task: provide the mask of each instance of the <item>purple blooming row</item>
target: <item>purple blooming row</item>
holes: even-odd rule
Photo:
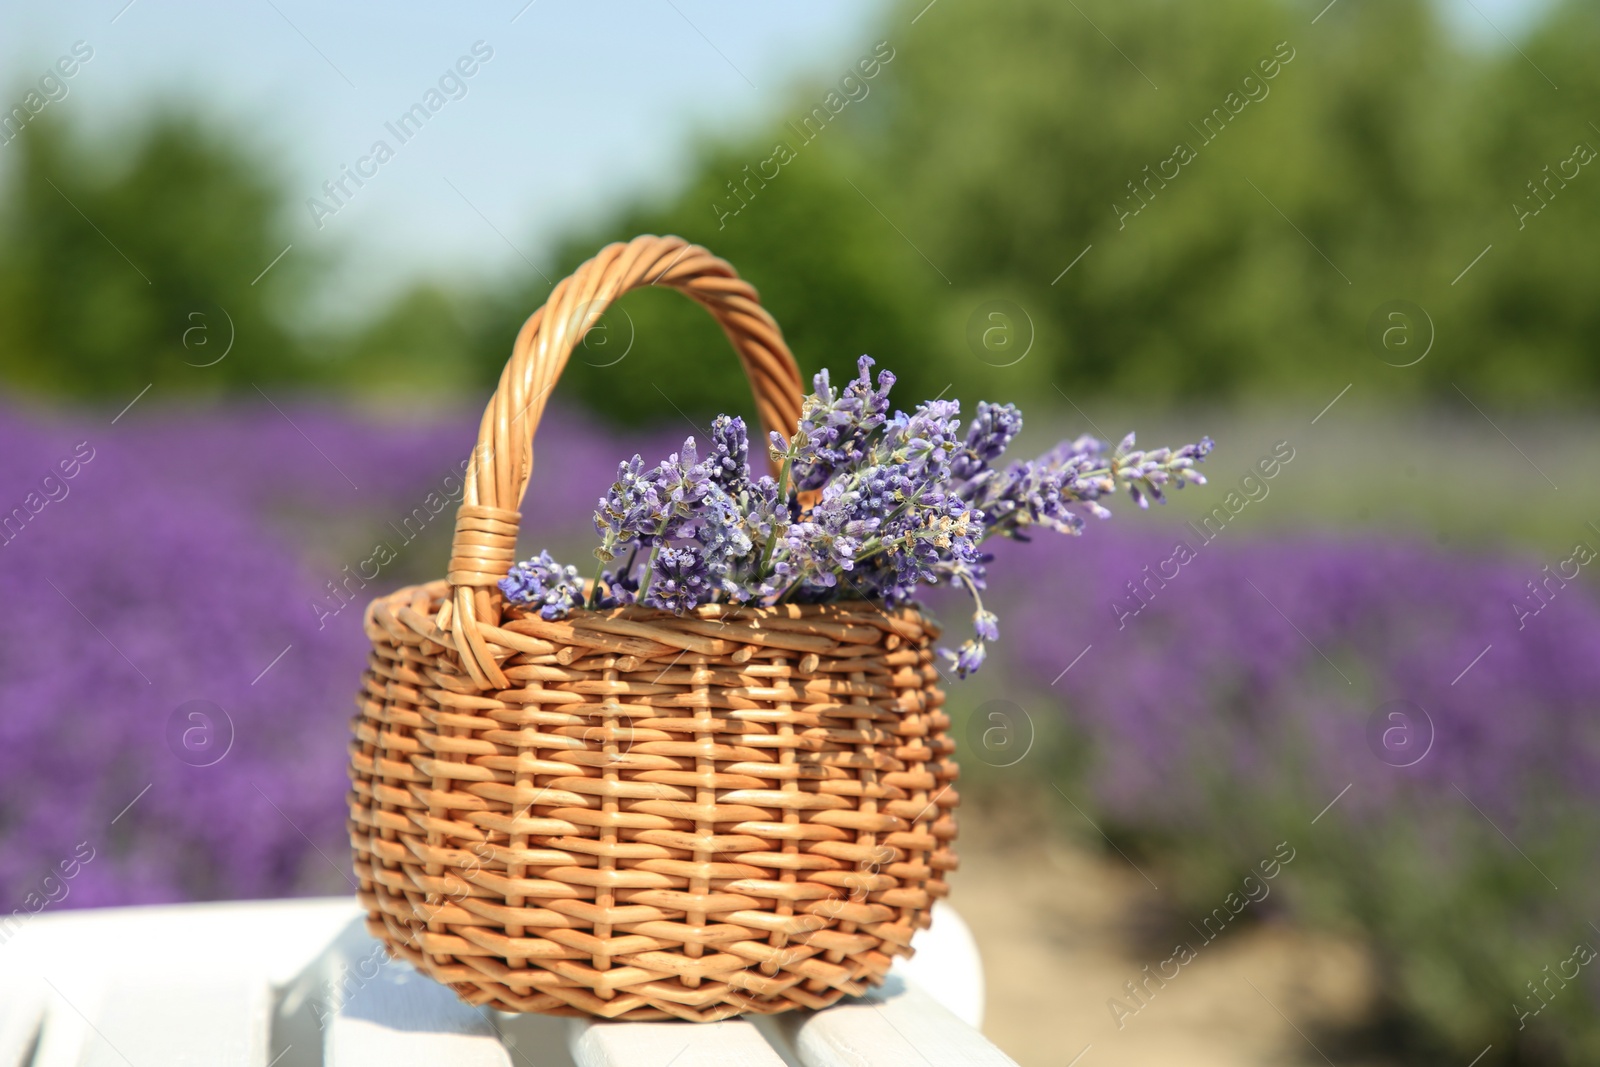
[[[0,598],[29,608],[0,620],[0,939],[14,911],[350,891],[344,858],[349,722],[364,656],[363,609],[372,597],[442,575],[478,412],[467,410],[361,416],[275,394],[271,401],[192,410],[163,407],[152,394],[112,425],[117,409],[28,413],[0,401]],[[538,464],[528,490],[524,532],[552,547],[585,543],[594,488],[613,472],[615,434],[562,410],[546,414],[540,437],[563,462]],[[63,890],[59,871],[82,842],[95,851]],[[665,451],[666,437],[631,439],[629,450]]]
[[[1284,897],[1301,917],[1359,926],[1374,944],[1392,1003],[1470,1060],[1491,1042],[1498,1050],[1536,1041],[1541,1052],[1514,1062],[1600,1063],[1600,983],[1587,965],[1581,982],[1542,984],[1581,942],[1598,947],[1593,887],[1600,882],[1600,730],[1600,596],[1593,580],[1545,587],[1543,609],[1523,627],[1519,615],[1544,559],[1471,555],[1383,539],[1306,534],[1260,541],[1224,531],[1208,544],[1179,523],[1163,534],[1149,521],[1120,538],[1087,539],[1073,552],[1021,558],[1022,546],[1000,546],[990,598],[1003,605],[1016,639],[1007,642],[1003,695],[1023,703],[1042,732],[1050,721],[1066,725],[1097,824],[1144,847],[1201,888],[1177,891],[1190,915],[1204,915],[1271,843],[1286,839],[1303,852]],[[1175,541],[1196,551],[1177,574],[1151,566],[1174,555]],[[1066,768],[1037,761],[1038,750],[1026,766],[1060,779]],[[975,731],[963,756],[985,757]],[[1385,713],[1403,700],[1404,718]]]
[[[1163,488],[1205,483],[1195,466],[1212,450],[1210,439],[1174,450],[1136,451],[1132,433],[1113,450],[1089,436],[1064,443],[1033,461],[997,466],[1023,424],[1016,407],[982,402],[964,433],[957,401],[932,400],[909,413],[891,410],[892,372],[871,376],[872,359],[861,356],[858,377],[835,391],[826,369],[817,375],[793,436],[771,435],[771,455],[781,466],[779,477],[751,476],[747,428],[740,417],[718,416],[711,429],[709,455],[700,460],[693,438],[661,463],[647,470],[640,455],[624,463],[594,514],[600,567],[588,588],[546,552],[517,566],[500,585],[508,600],[555,619],[576,608],[638,603],[680,613],[714,600],[742,604],[867,599],[893,606],[910,601],[922,585],[955,584],[975,601],[974,636],[947,656],[961,677],[976,671],[998,632],[998,618],[981,602],[989,557],[979,547],[990,535],[1026,540],[1030,525],[1079,534],[1086,516],[1110,517],[1101,500],[1121,487],[1142,507],[1163,499]]]
[[[1528,586],[1549,558],[1445,551],[1430,546],[1299,533],[1262,542],[1230,528],[1212,540],[1148,514],[1117,538],[1086,538],[1064,553],[999,541],[985,600],[1010,626],[994,691],[1024,704],[1042,739],[1010,774],[1050,774],[1118,841],[1131,834],[1159,864],[1212,874],[1186,899],[1186,914],[1204,915],[1273,842],[1288,839],[1301,853],[1280,899],[1303,917],[1333,916],[1368,933],[1400,987],[1398,1009],[1448,1034],[1464,1065],[1492,1041],[1497,1054],[1522,1038],[1572,1047],[1567,1062],[1600,1063],[1600,1014],[1592,964],[1522,1028],[1520,1014],[1540,1008],[1527,984],[1561,968],[1590,929],[1600,827],[1600,602],[1592,578],[1545,585],[1539,614],[1527,619]],[[265,403],[200,412],[161,411],[149,396],[113,426],[108,411],[29,416],[0,404],[0,503],[24,509],[0,551],[0,596],[26,607],[0,624],[0,916],[61,894],[51,875],[86,841],[95,852],[52,908],[349,891],[343,857],[348,724],[364,649],[360,612],[368,598],[443,573],[453,509],[427,499],[454,492],[477,414],[376,421],[277,397],[288,418]],[[524,532],[561,554],[587,545],[594,490],[615,472],[615,434],[553,409],[539,433],[543,456],[529,489]],[[1373,750],[1372,717],[1400,697],[1431,715],[1424,757],[1396,768]],[[973,451],[995,468],[1009,413],[993,407]],[[186,746],[192,700],[211,701],[228,716]],[[361,589],[350,577],[380,540],[400,553]],[[1056,726],[1070,729],[1082,776],[1043,741]],[[86,440],[94,454],[71,479],[43,481]],[[963,765],[981,770],[983,738],[961,732]],[[671,438],[630,439],[626,453],[667,454]],[[1194,550],[1179,572],[1161,568],[1178,540]],[[984,695],[970,689],[951,702],[958,718]],[[331,578],[351,602],[329,618]],[[952,474],[970,481],[975,472],[957,457]],[[940,609],[948,583],[927,598]],[[1523,1061],[1548,1062],[1543,1045]]]

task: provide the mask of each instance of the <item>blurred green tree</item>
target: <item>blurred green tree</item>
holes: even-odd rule
[[[490,366],[491,358],[479,356],[494,345],[484,343],[487,301],[435,282],[423,281],[410,286],[374,317],[334,335],[315,339],[311,344],[323,357],[323,370],[337,387],[369,398],[420,395],[436,398],[462,396],[481,403],[498,378],[499,368]],[[493,316],[497,326],[508,325],[515,316],[508,307],[505,314]],[[500,359],[508,355],[516,326],[512,325]]]
[[[1567,159],[1587,125],[1583,110],[1598,77],[1582,57],[1600,46],[1600,17],[1574,0],[1557,9],[1524,50],[1580,91],[1556,93],[1523,55],[1460,47],[1425,0],[1339,5],[1233,0],[1198,7],[1163,0],[927,6],[913,0],[890,9],[880,32],[894,53],[869,90],[808,142],[795,123],[837,87],[837,79],[798,87],[767,130],[706,146],[680,192],[665,200],[642,200],[563,244],[557,266],[566,272],[606,241],[642,232],[677,232],[724,255],[759,286],[806,368],[846,369],[864,349],[901,374],[904,395],[1029,400],[1114,392],[1184,402],[1304,393],[1319,401],[1355,380],[1372,396],[1457,398],[1453,385],[1507,403],[1594,396],[1592,258],[1582,254],[1600,199],[1581,188],[1561,193],[1568,219],[1516,232],[1510,199],[1545,164]],[[664,404],[647,382],[693,381],[692,402],[702,416],[743,396],[714,331],[680,308],[646,309],[639,300],[637,363],[573,372],[587,401],[621,419],[658,415]],[[1368,333],[1381,308],[1399,298],[1418,302],[1429,316],[1390,336],[1411,347],[1379,353]],[[772,181],[744,184],[777,143],[795,154]],[[1452,286],[1462,269],[1492,240],[1497,256]],[[1396,367],[1421,352],[1434,332],[1437,342],[1416,367]]]
[[[0,254],[0,376],[10,383],[43,393],[130,398],[148,384],[194,391],[248,388],[248,383],[303,379],[315,371],[286,323],[296,318],[314,262],[299,249],[263,272],[289,243],[278,223],[286,196],[270,165],[228,133],[182,111],[161,110],[116,153],[86,144],[52,116],[33,122],[9,147],[16,155],[0,215],[6,235]]]
[[[689,173],[672,190],[639,196],[558,243],[546,272],[558,278],[609,240],[675,231],[726,257],[760,288],[808,373],[826,365],[844,373],[866,351],[900,374],[902,395],[1047,401],[1111,393],[1173,403],[1303,394],[1318,406],[1353,381],[1369,396],[1462,402],[1455,389],[1497,404],[1591,403],[1600,389],[1592,236],[1600,225],[1600,178],[1585,160],[1600,144],[1585,104],[1599,93],[1600,12],[1578,0],[1559,1],[1515,48],[1463,48],[1425,0],[1323,4],[1305,0],[1221,0],[1199,8],[1167,0],[1011,0],[982,6],[905,1],[884,12],[880,40],[787,95],[764,128],[701,142]],[[148,383],[206,391],[288,380],[358,391],[483,388],[498,375],[517,327],[549,290],[542,279],[475,294],[424,281],[346,330],[317,332],[308,298],[326,263],[301,246],[263,273],[287,245],[288,190],[262,153],[219,124],[160,109],[117,151],[88,146],[48,114],[18,137],[0,211],[0,380],[37,391],[125,397]],[[749,409],[737,366],[709,318],[675,295],[631,296],[573,359],[569,388],[595,411],[629,422]],[[1387,303],[1414,300],[1429,316],[1394,335],[1412,347],[1376,352],[1369,330]]]
[[[926,352],[932,333],[917,316],[926,303],[918,271],[928,268],[911,250],[883,243],[877,229],[883,223],[829,156],[794,161],[756,192],[750,208],[719,226],[715,208],[733,198],[726,185],[774,154],[771,140],[709,147],[688,186],[669,203],[628,207],[599,231],[564,241],[556,260],[560,278],[611,240],[625,240],[639,233],[677,233],[720,254],[758,288],[807,375],[824,366],[853,371],[854,360],[864,352],[891,359],[896,373],[930,396],[946,384]],[[725,338],[707,313],[676,293],[646,291],[628,297],[606,316],[604,334],[593,334],[574,356],[562,384],[594,409],[623,422],[677,420],[677,409],[702,426],[720,411],[752,411],[749,389]],[[507,303],[485,357],[499,371],[516,327],[548,294],[543,281],[516,292]]]
[[[1600,47],[1600,7],[1577,0],[1564,0],[1514,49],[1489,56],[1482,76],[1463,88],[1461,131],[1467,167],[1443,192],[1455,202],[1461,223],[1445,236],[1458,271],[1492,243],[1493,247],[1451,291],[1457,297],[1447,309],[1449,338],[1459,353],[1454,364],[1462,380],[1493,401],[1533,407],[1579,398],[1592,402],[1600,388],[1600,302],[1595,299],[1600,263],[1594,249],[1600,226],[1600,113],[1593,105],[1600,96],[1600,68],[1593,60]]]

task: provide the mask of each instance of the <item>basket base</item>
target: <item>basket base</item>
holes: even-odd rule
[[[882,984],[893,963],[893,956],[878,951],[851,960],[853,974],[849,980],[830,985],[820,980],[787,981],[755,968],[735,974],[760,976],[754,984],[785,985],[783,992],[764,995],[726,981],[702,980],[693,989],[679,980],[653,980],[638,988],[614,990],[609,998],[583,985],[574,984],[549,992],[520,995],[507,984],[489,981],[480,970],[460,964],[445,964],[412,947],[416,935],[371,906],[366,894],[360,894],[369,910],[365,928],[383,943],[392,957],[404,959],[420,972],[452,989],[466,1003],[510,1013],[529,1013],[573,1017],[592,1017],[622,1021],[662,1021],[715,1022],[747,1014],[770,1015],[800,1009],[817,1010],[833,1005],[846,996],[859,996]],[[899,945],[893,955],[911,957],[915,949]]]

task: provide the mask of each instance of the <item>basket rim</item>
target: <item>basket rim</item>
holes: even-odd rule
[[[595,609],[579,607],[557,620],[542,620],[535,608],[502,601],[502,627],[511,622],[587,628],[581,624],[587,621],[673,631],[692,623],[715,623],[724,628],[746,631],[785,630],[811,623],[871,626],[885,633],[912,639],[938,639],[944,630],[939,621],[919,600],[891,608],[870,599],[851,599],[809,604],[754,605],[713,602],[681,615],[666,610],[635,605]],[[370,605],[414,602],[419,594],[439,602],[432,616],[449,604],[450,584],[447,579],[437,579],[400,588],[375,598]]]

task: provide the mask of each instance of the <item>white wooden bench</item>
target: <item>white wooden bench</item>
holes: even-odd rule
[[[595,1022],[539,1016],[510,1016],[465,1006],[449,991],[388,958],[365,931],[353,900],[333,898],[45,913],[0,931],[0,1067],[463,1067],[996,1067],[1013,1062],[978,1033],[984,998],[981,965],[970,933],[955,911],[939,904],[932,928],[919,936],[916,959],[899,961],[883,989],[824,1011],[707,1024]]]

